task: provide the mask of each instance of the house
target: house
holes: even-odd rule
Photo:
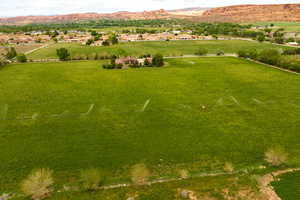
[[[123,65],[125,67],[132,65],[144,65],[146,60],[149,62],[147,63],[152,63],[152,58],[139,58],[127,57],[128,58],[124,58],[116,59],[115,62],[117,65]]]

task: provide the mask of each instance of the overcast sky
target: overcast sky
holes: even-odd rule
[[[293,3],[300,3],[300,0],[221,0],[152,0],[0,0],[0,16],[3,17],[19,16],[36,15],[48,15],[63,14],[76,13],[93,12],[104,13],[120,11],[135,11],[154,10],[163,8],[164,9],[174,9],[192,7],[213,7],[230,5],[243,4],[258,4]]]

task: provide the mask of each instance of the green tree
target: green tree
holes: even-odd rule
[[[200,55],[206,55],[208,52],[208,50],[204,48],[200,47],[195,54],[196,55],[202,56]]]
[[[59,60],[64,61],[69,60],[70,56],[70,54],[66,48],[61,48],[56,50],[57,54],[57,55],[59,58]]]
[[[109,41],[113,44],[117,44],[118,43],[118,39],[116,34],[113,34],[109,36]]]
[[[105,46],[109,46],[110,44],[108,40],[106,40],[102,42],[102,45]]]
[[[156,67],[162,67],[164,64],[164,59],[162,55],[161,54],[157,54],[153,57],[152,61],[152,65]]]
[[[19,54],[19,56],[18,54],[16,58],[18,62],[23,63],[27,62],[27,58],[25,54]]]
[[[272,65],[276,65],[280,59],[281,56],[278,50],[274,49],[267,49],[265,50],[264,50],[259,54],[258,59],[259,61]]]
[[[88,39],[86,43],[86,45],[90,45],[94,43],[94,40],[92,39]]]
[[[258,41],[261,42],[265,41],[265,36],[263,35],[259,35],[257,38]]]
[[[91,30],[91,35],[93,36],[97,36],[99,34],[97,32],[93,30],[92,32]]]

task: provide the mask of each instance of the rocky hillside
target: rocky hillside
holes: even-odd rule
[[[91,13],[50,16],[30,16],[22,17],[0,18],[0,24],[13,25],[21,25],[33,23],[52,23],[78,21],[83,20],[106,19],[163,19],[180,18],[191,19],[197,21],[213,21],[236,22],[247,22],[270,21],[300,21],[300,4],[275,4],[273,5],[247,5],[231,6],[208,9],[209,8],[193,8],[167,11],[162,9],[154,11],[134,12],[119,12],[108,14]]]
[[[274,5],[247,5],[231,6],[215,8],[206,11],[198,18],[205,21],[220,21],[241,22],[247,22],[270,21],[292,21],[290,22],[300,21],[300,4],[276,4]]]
[[[169,13],[162,9],[160,10],[153,11],[135,12],[125,12],[127,11],[107,14],[94,13],[72,14],[63,15],[47,16],[28,16],[18,17],[4,18],[0,18],[0,24],[5,25],[3,24],[8,25],[12,24],[17,25],[21,25],[33,23],[53,23],[64,22],[79,21],[83,20],[104,19],[160,19],[173,18]]]

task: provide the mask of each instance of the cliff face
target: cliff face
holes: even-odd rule
[[[220,21],[243,22],[247,22],[270,21],[292,21],[290,22],[300,21],[300,4],[282,4],[278,5],[248,5],[232,6],[215,8],[205,11],[199,19],[204,19],[215,21]]]

